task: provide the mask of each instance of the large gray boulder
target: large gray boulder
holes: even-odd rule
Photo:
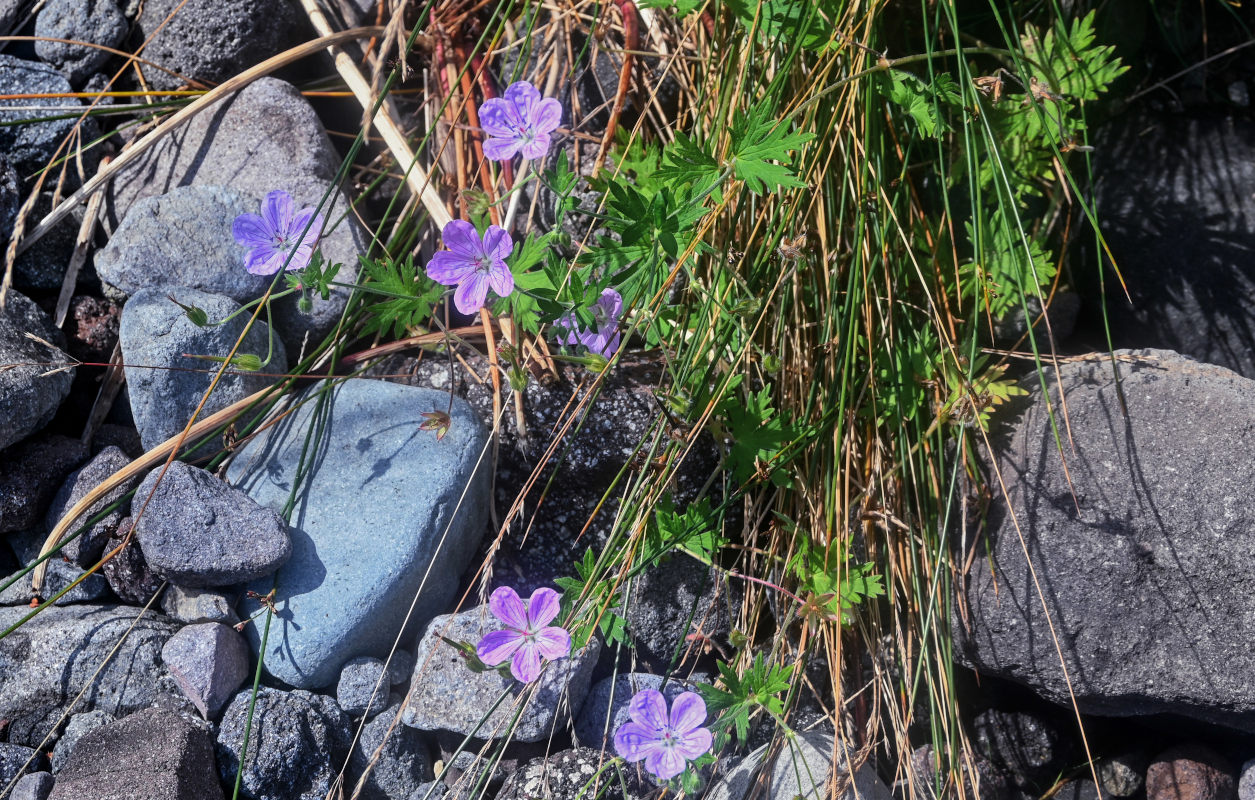
[[[964,562],[971,565],[959,589],[965,613],[952,619],[957,659],[982,673],[1012,680],[1064,705],[1071,705],[1065,668],[1080,712],[1116,716],[1176,714],[1255,732],[1255,652],[1248,646],[1255,634],[1255,610],[1244,590],[1255,578],[1255,506],[1249,501],[1255,480],[1255,383],[1223,368],[1200,363],[1169,351],[1151,350],[1067,362],[1045,371],[1050,388],[1049,408],[1033,375],[1024,382],[1031,395],[995,418],[995,459],[1008,494],[994,489],[985,535],[969,534]]]
[[[415,632],[454,597],[460,579],[486,530],[488,494],[487,431],[467,404],[457,399],[452,406],[452,425],[443,439],[421,428],[425,412],[448,409],[449,399],[445,393],[353,378],[318,396],[327,386],[312,387],[292,414],[239,450],[228,471],[228,479],[260,503],[277,511],[286,507],[295,488],[295,503],[289,521],[293,539],[293,556],[274,576],[256,581],[248,587],[262,596],[277,586],[278,617],[272,620],[264,666],[273,677],[300,688],[323,688],[336,681],[342,664],[355,655],[386,656],[414,603],[409,625]],[[255,654],[260,647],[260,622],[245,629]],[[313,431],[323,435],[307,448],[307,434]],[[309,470],[298,485],[298,468]]]
[[[178,187],[192,185],[228,186],[252,203],[251,213],[257,213],[262,199],[274,189],[290,192],[297,208],[316,206],[329,191],[332,202],[322,208],[329,227],[319,246],[328,262],[344,264],[338,279],[350,283],[357,273],[358,255],[366,252],[370,240],[351,212],[341,220],[347,209],[344,195],[334,185],[340,159],[314,110],[295,87],[276,78],[262,78],[194,117],[117,176],[108,189],[107,211],[116,226],[142,198],[166,194]],[[301,314],[292,295],[275,304],[275,324],[295,358],[306,331],[315,342],[335,325],[347,301],[348,289],[334,290],[328,300],[315,299],[311,313]],[[222,248],[234,245],[229,226],[220,232]]]
[[[8,293],[5,310],[0,311],[0,364],[17,366],[0,371],[0,451],[35,432],[51,421],[58,407],[68,394],[74,376],[68,358],[59,348],[65,341],[46,315],[28,298],[12,290]],[[57,346],[50,347],[28,337],[29,332]],[[0,55],[0,73],[3,73],[5,56]],[[0,150],[5,149],[0,138]],[[67,368],[52,372],[59,367]]]
[[[151,449],[182,430],[208,389],[220,364],[189,355],[227,356],[248,322],[249,314],[244,312],[224,325],[196,326],[167,294],[183,304],[204,309],[211,323],[219,321],[241,308],[234,300],[183,287],[169,292],[153,289],[140,290],[124,305],[120,326],[120,340],[131,407],[145,450]],[[219,382],[202,410],[201,419],[271,384],[274,378],[229,369]],[[264,372],[281,374],[288,368],[283,342],[271,337],[263,319],[256,320],[236,354],[252,354],[264,360],[272,343],[275,351]]]

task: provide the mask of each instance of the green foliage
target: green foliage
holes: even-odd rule
[[[716,663],[723,689],[705,685],[698,687],[710,713],[719,713],[718,718],[708,726],[715,737],[714,751],[722,750],[733,736],[742,744],[748,740],[750,717],[759,708],[778,718],[784,711],[784,701],[779,695],[789,690],[796,665],[768,664],[759,652],[744,675],[738,675],[734,668],[723,662]]]
[[[868,600],[883,596],[885,591],[881,576],[875,573],[875,567],[872,563],[848,564],[845,555],[849,550],[849,542],[834,541],[825,548],[818,547],[808,540],[799,540],[797,551],[789,562],[788,568],[798,581],[798,594],[807,602],[800,611],[800,615],[845,624],[851,623],[850,612],[858,605]]]
[[[363,334],[377,333],[398,338],[408,335],[408,331],[420,329],[431,316],[433,309],[444,289],[417,271],[411,255],[399,260],[361,258],[362,270],[367,279],[363,286],[367,291],[387,298],[369,306],[369,317],[363,328]]]
[[[719,550],[728,543],[715,526],[716,517],[707,497],[689,504],[683,513],[676,512],[672,495],[666,495],[657,503],[652,523],[647,529],[646,545],[642,554],[642,560],[651,563],[672,550],[681,550],[708,564],[715,563]]]
[[[679,17],[684,17],[695,12],[705,4],[706,0],[641,0],[636,4],[642,8],[670,9]]]
[[[757,392],[751,392],[744,396],[728,396],[719,406],[726,428],[727,435],[733,440],[725,462],[737,482],[746,483],[752,480],[768,480],[777,487],[790,487],[792,482],[787,461],[781,457],[787,448],[811,434],[811,428],[787,424],[779,413],[773,408],[770,388],[765,387]]]
[[[1000,405],[1008,401],[1013,397],[1026,395],[1027,391],[1014,380],[1005,379],[1006,365],[990,364],[988,357],[982,354],[973,359],[970,369],[962,369],[949,363],[943,371],[949,393],[942,410],[942,416],[953,424],[969,427],[978,426],[982,429],[988,429],[991,414]],[[969,373],[975,377],[968,378]]]
[[[1114,46],[1095,44],[1094,18],[1096,11],[1091,11],[1084,16],[1073,20],[1070,27],[1061,19],[1056,20],[1051,29],[1042,36],[1037,28],[1030,24],[1026,26],[1021,41],[1025,57],[1029,59],[1033,77],[1049,86],[1052,91],[1068,99],[1081,100],[1095,100],[1108,89],[1109,85],[1127,69],[1114,54]]]
[[[819,0],[815,2],[799,0],[727,0],[726,5],[748,29],[757,23],[761,38],[768,44],[798,45],[807,50],[818,51],[840,42],[840,38],[833,35],[844,4],[836,0]]]
[[[806,185],[797,179],[787,165],[789,154],[814,138],[815,134],[810,132],[790,133],[787,125],[775,119],[773,103],[764,99],[746,115],[733,121],[730,134],[731,141],[728,160],[735,176],[743,181],[751,192],[761,194],[779,187],[800,187]]]
[[[910,73],[892,69],[887,75],[881,77],[878,86],[881,92],[889,101],[905,110],[926,136],[935,137],[952,129],[942,113],[944,107],[956,108],[961,107],[962,99],[953,78],[948,73],[938,73],[930,84]]]
[[[1035,296],[1055,278],[1056,268],[1052,256],[1037,238],[1027,235],[1022,236],[1012,222],[999,210],[990,217],[964,224],[975,256],[973,261],[959,267],[965,295],[976,299],[977,303],[995,319],[1020,311],[1021,297]]]
[[[567,617],[576,598],[582,595],[590,601],[593,612],[585,615],[570,629],[574,648],[579,649],[587,643],[596,629],[600,631],[607,645],[621,644],[631,646],[626,620],[614,610],[621,606],[621,594],[616,590],[613,579],[600,577],[597,568],[597,560],[591,549],[587,549],[581,561],[574,562],[575,577],[566,576],[555,579],[555,584],[563,591],[562,604],[562,618]],[[599,619],[594,625],[594,617],[600,615]]]

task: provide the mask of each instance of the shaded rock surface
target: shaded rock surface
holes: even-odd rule
[[[497,800],[532,800],[537,797],[552,800],[578,800],[595,797],[611,800],[636,800],[649,794],[651,789],[637,777],[634,770],[607,766],[614,758],[613,753],[591,748],[576,748],[529,761],[509,777],[497,796]]]
[[[41,522],[61,482],[88,457],[88,447],[78,440],[59,435],[51,435],[34,438],[0,453],[0,533],[11,532],[27,529]]]
[[[1020,795],[1012,792],[1014,788],[1008,776],[987,758],[978,752],[972,752],[972,769],[961,769],[964,796],[978,797],[982,800],[1007,800]],[[939,760],[933,745],[923,745],[912,751],[911,762],[915,780],[915,791],[926,800],[935,800],[939,797],[950,797],[945,788],[949,782],[949,775],[938,776]]]
[[[97,573],[87,577],[55,601],[56,606],[98,601],[110,598],[110,588],[104,576]],[[82,576],[84,570],[53,555],[49,560],[42,595],[43,599],[50,599]],[[9,541],[20,563],[25,567],[33,565],[46,538],[42,526],[10,535]],[[0,606],[26,606],[32,597],[31,578],[28,574],[0,592]],[[0,584],[6,583],[9,578],[4,578]]]
[[[0,641],[0,717],[17,723],[24,718],[45,719],[50,708],[56,711],[87,687],[76,709],[81,712],[97,709],[117,716],[135,711],[152,703],[160,691],[175,691],[160,658],[161,648],[178,627],[176,623],[159,615],[147,614],[137,622],[138,609],[125,606],[96,605],[51,606]],[[0,608],[0,630],[10,627],[29,612],[28,608]],[[125,639],[115,656],[93,680],[93,675],[125,633]],[[48,731],[38,731],[40,739]]]
[[[120,547],[122,548],[112,559],[105,563],[102,569],[110,587],[121,600],[138,605],[145,605],[160,588],[164,581],[150,570],[137,539],[133,537],[129,542],[124,541],[133,521],[129,517],[121,522],[106,544],[106,549],[112,551]]]
[[[116,226],[138,199],[164,194],[182,185],[229,186],[250,200],[256,214],[265,195],[276,188],[290,192],[298,208],[317,205],[333,184],[340,160],[320,120],[299,91],[286,82],[266,76],[193,118],[117,176],[108,190],[107,211]],[[335,325],[347,300],[347,289],[335,289],[327,301],[315,298],[311,314],[298,312],[295,295],[275,302],[275,325],[295,360],[306,330],[316,339]],[[323,237],[320,247],[328,262],[344,264],[337,280],[350,283],[356,274],[359,253],[366,252],[369,240],[351,215]],[[343,193],[331,192],[332,205],[321,209],[331,223],[345,211]],[[232,241],[228,230],[221,247],[228,246]],[[265,5],[239,0],[262,10]],[[218,5],[214,0],[205,0],[206,8]]]
[[[97,454],[85,465],[68,476],[54,498],[44,520],[49,530],[55,527],[68,510],[108,478],[131,463],[131,459],[117,446],[108,446]],[[75,539],[64,544],[60,553],[66,558],[82,567],[90,566],[101,556],[105,543],[129,511],[130,503],[127,499],[117,508],[89,527]],[[76,529],[120,499],[139,483],[137,476],[111,491],[90,506],[74,524]],[[73,534],[74,528],[67,533]]]
[[[1138,752],[1132,752],[1102,759],[1095,767],[1104,793],[1116,797],[1130,797],[1137,794],[1144,786],[1146,771],[1148,767],[1148,760],[1145,754]]]
[[[372,716],[383,710],[388,704],[391,681],[384,678],[386,669],[382,660],[367,656],[350,659],[341,670],[336,689],[336,699],[342,709],[351,716]]]
[[[161,708],[149,708],[89,732],[80,739],[69,761],[58,776],[50,798],[54,800],[145,800],[220,800],[224,797],[214,769],[212,738],[205,731],[189,723],[176,713]]]
[[[22,178],[43,168],[52,157],[61,141],[74,125],[74,118],[60,118],[22,124],[0,126],[0,152],[4,152]],[[67,93],[72,91],[70,84],[54,67],[38,62],[24,60],[0,53],[0,95]],[[17,108],[30,104],[26,98],[0,99],[0,124],[30,119],[31,112]],[[60,105],[79,106],[79,100],[66,98],[58,101]],[[63,117],[63,113],[45,115]]]
[[[84,213],[82,206],[77,206],[31,247],[18,256],[14,268],[14,285],[23,290],[50,292],[57,291],[62,284]],[[40,195],[32,211],[28,216],[28,229],[40,220],[52,210],[53,193],[45,190]],[[79,280],[83,283],[90,272],[89,268],[80,273]]]
[[[432,620],[415,653],[415,672],[403,719],[405,724],[428,732],[443,731],[467,735],[479,728],[478,736],[506,735],[516,711],[513,703],[507,701],[498,706],[483,726],[478,725],[504,690],[509,690],[516,697],[527,693],[531,697],[510,737],[513,742],[526,743],[547,740],[553,730],[564,727],[585,700],[601,643],[594,637],[583,650],[573,651],[570,657],[547,663],[537,684],[526,686],[494,670],[477,673],[469,671],[460,652],[440,638],[475,643],[490,631],[502,626],[484,606],[454,615],[442,615]]]
[[[1028,789],[1043,781],[1048,787],[1064,765],[1064,746],[1057,730],[1046,720],[1034,714],[1023,712],[1009,712],[993,709],[980,713],[973,722],[975,744],[980,753],[1003,767],[1017,786]]]
[[[347,718],[331,698],[299,690],[289,692],[263,686],[258,693],[243,771],[242,788],[245,795],[256,800],[324,800],[348,751],[350,733]],[[217,737],[218,768],[223,781],[234,781],[240,760],[251,691],[244,690],[236,694],[224,712]]]
[[[38,769],[40,759],[31,757],[36,756],[36,751],[32,748],[10,743],[0,743],[0,791],[17,777]],[[32,761],[33,766],[27,767],[27,761]]]
[[[63,732],[57,742],[52,758],[52,773],[59,773],[69,761],[71,755],[79,740],[86,734],[91,731],[115,721],[114,716],[99,710],[75,714],[71,716]]]
[[[382,743],[383,749],[367,777],[361,796],[364,800],[413,800],[425,797],[418,789],[432,778],[431,757],[420,733],[414,729],[398,724],[389,735],[388,729],[402,708],[400,702],[394,702],[388,709],[377,715],[363,727],[360,737],[354,747],[350,765],[351,775],[358,776],[363,774]]]
[[[758,796],[772,800],[820,800],[831,796],[828,787],[832,777],[833,738],[830,733],[813,731],[800,734],[793,742],[787,742],[781,747],[765,781],[765,790]],[[721,781],[713,786],[706,796],[707,800],[742,800],[747,797],[759,773],[764,769],[763,762],[768,753],[766,746],[751,753]],[[869,763],[864,763],[850,777],[842,760],[838,765],[842,771],[841,780],[848,782],[840,800],[889,800],[892,796]]]
[[[228,626],[212,622],[185,626],[168,640],[162,650],[162,658],[174,681],[205,719],[214,719],[234,693],[250,674],[247,646],[240,634]]]
[[[662,671],[668,668],[676,651],[681,652],[676,664],[685,660],[685,649],[698,650],[703,642],[685,640],[691,634],[721,640],[730,632],[732,602],[729,583],[718,571],[683,553],[674,553],[660,563],[645,570],[633,582],[625,604],[629,629],[639,657]]]
[[[422,583],[411,624],[414,631],[451,600],[487,525],[488,467],[480,466],[487,439],[486,430],[467,403],[454,401],[451,428],[443,440],[420,428],[423,412],[448,408],[447,394],[355,378],[337,386],[328,396],[323,440],[314,456],[302,453],[317,403],[311,401],[241,449],[228,470],[228,479],[263,505],[280,510],[287,502],[302,458],[314,466],[301,485],[291,520],[293,556],[277,573],[279,615],[272,628],[264,664],[271,675],[293,686],[320,688],[334,683],[344,662],[358,655],[386,655]],[[267,577],[248,587],[265,595],[276,583]],[[256,625],[245,630],[255,653],[260,644]]]
[[[124,306],[121,319],[120,338],[131,407],[144,447],[149,450],[182,430],[213,380],[215,362],[185,357],[189,354],[226,357],[249,321],[246,313],[223,325],[204,328],[196,327],[164,291],[148,289],[137,292]],[[269,385],[273,380],[256,374],[224,375],[206,403],[201,419]],[[211,321],[221,320],[240,308],[238,304],[227,298],[190,289],[181,289],[171,292],[180,303],[205,309]],[[259,319],[251,328],[238,351],[265,359],[271,341],[266,324]],[[280,373],[288,368],[283,342],[274,340],[274,355],[266,370]]]
[[[127,32],[127,21],[113,0],[49,0],[36,17],[35,36],[81,41],[116,49]],[[54,41],[37,41],[34,46],[41,59],[56,66],[74,86],[79,86],[103,66],[112,55],[100,49]]]
[[[197,588],[234,585],[272,573],[288,560],[292,552],[292,544],[286,523],[274,510],[261,506],[247,495],[206,471],[176,460],[163,472],[158,468],[149,473],[137,490],[137,497],[149,498],[143,515],[136,524],[136,534],[149,569],[156,575],[181,586]]]
[[[1062,364],[1071,445],[1064,450],[1070,475],[1066,476],[1035,377],[1025,384],[1031,394],[998,418],[997,460],[1008,489],[1009,505],[996,498],[963,589],[969,621],[952,620],[958,658],[978,671],[1019,682],[1061,704],[1069,705],[1067,687],[1010,512],[1015,514],[1048,606],[1081,712],[1117,716],[1172,713],[1255,731],[1255,655],[1245,644],[1255,633],[1255,611],[1236,587],[1249,585],[1255,557],[1255,511],[1249,501],[1255,466],[1255,383],[1223,368],[1202,364],[1168,351],[1118,351],[1123,397],[1118,396],[1108,357]],[[1060,394],[1053,370],[1047,372],[1055,414],[1060,414]]]
[[[52,326],[51,321],[31,300],[14,291],[9,291],[5,310],[0,313],[0,363],[20,365],[0,372],[0,449],[6,448],[40,429],[51,420],[57,408],[68,394],[73,378],[73,369],[45,375],[49,370],[70,364],[64,354],[28,338],[25,334],[30,333],[59,346],[63,341],[61,334]],[[0,92],[5,81],[0,78]],[[0,151],[5,148],[0,138]],[[0,59],[0,75],[4,65]]]

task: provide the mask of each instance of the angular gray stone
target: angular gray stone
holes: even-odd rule
[[[11,123],[29,120],[38,120],[21,124],[0,126],[0,152],[5,153],[21,177],[44,168],[75,123],[75,118],[50,119],[53,117],[65,117],[66,112],[62,110],[35,112],[20,109],[8,110],[14,107],[32,105],[28,99],[0,99],[0,123]],[[0,53],[0,95],[67,93],[72,91],[70,84],[54,67],[38,62],[24,60]],[[82,103],[72,97],[55,101],[55,107],[77,109]]]
[[[213,82],[220,82],[281,51],[303,33],[291,6],[279,0],[191,0],[180,7],[180,0],[148,0],[143,6],[137,22],[142,38],[151,40],[145,50],[146,59],[188,78]],[[158,89],[174,89],[182,83],[179,78],[148,66],[142,66],[145,78]]]
[[[830,783],[832,776],[833,737],[830,732],[810,731],[786,741],[779,749],[763,790],[754,796],[767,800],[824,800],[831,796]],[[744,800],[756,783],[770,744],[751,753],[706,795],[706,800]],[[846,761],[838,754],[839,779],[847,785],[839,800],[891,800],[892,795],[869,763],[863,763],[850,777]]]
[[[243,248],[233,240],[231,223],[242,213],[258,214],[258,203],[236,189],[210,185],[177,186],[166,194],[144,197],[132,206],[105,246],[95,254],[96,271],[105,284],[126,296],[145,288],[185,287],[228,297],[240,304],[260,297],[273,281],[273,277],[248,273],[243,267]],[[286,287],[281,281],[278,290]]]
[[[162,476],[160,468],[153,470],[142,482],[135,495],[148,503],[136,526],[136,534],[150,571],[176,585],[198,588],[239,584],[272,573],[288,560],[293,550],[287,525],[276,512],[257,503],[247,495],[204,470],[177,461],[171,463]]]
[[[59,773],[69,761],[71,755],[79,740],[86,734],[91,731],[114,722],[115,718],[110,714],[97,710],[72,715],[66,725],[65,730],[57,741],[52,757],[52,773]]]
[[[126,538],[132,526],[132,518],[128,517],[123,520],[106,545],[108,552],[118,551],[116,555],[104,564],[102,569],[110,587],[120,600],[135,605],[145,606],[161,588],[165,581],[150,571],[136,537]]]
[[[364,800],[420,800],[424,796],[417,791],[432,775],[431,757],[420,733],[414,729],[398,724],[389,734],[388,730],[402,707],[397,702],[365,724],[354,747],[350,765],[350,773],[354,781],[366,772],[367,766],[375,757],[376,751],[383,747],[368,774],[360,797]]]
[[[69,475],[54,498],[45,519],[48,529],[54,528],[68,510],[105,480],[131,463],[131,459],[118,447],[110,445],[102,450],[85,465]],[[109,537],[129,511],[130,499],[123,501],[121,505],[73,539],[63,544],[61,555],[82,567],[89,567],[99,559]],[[114,489],[89,507],[78,519],[66,536],[72,535],[77,527],[84,525],[94,516],[119,500],[139,483],[138,476]]]
[[[268,192],[281,189],[292,194],[297,208],[317,205],[334,182],[340,159],[316,113],[296,88],[285,82],[266,76],[203,112],[166,138],[116,177],[108,190],[107,209],[116,226],[139,199],[165,193],[184,185],[229,186],[251,200],[254,214]],[[295,361],[306,330],[315,342],[335,326],[347,301],[348,289],[334,289],[328,300],[315,299],[312,312],[306,316],[297,309],[295,295],[276,302],[274,323]],[[369,238],[352,213],[337,223],[347,208],[344,194],[333,190],[329,205],[322,207],[329,229],[319,245],[328,262],[344,264],[336,279],[350,283],[357,274],[358,256],[368,250]],[[219,247],[234,243],[228,228]],[[209,7],[216,6],[216,0],[205,0]]]
[[[40,760],[35,749],[11,743],[0,743],[0,791],[20,775],[31,772],[39,768]],[[27,766],[28,761],[31,765]]]
[[[119,334],[131,407],[144,447],[149,450],[182,430],[214,378],[216,362],[187,357],[183,354],[226,357],[248,322],[249,314],[241,314],[225,325],[199,328],[186,318],[184,311],[166,296],[171,293],[179,302],[205,310],[211,322],[221,320],[240,308],[238,304],[227,298],[190,289],[180,289],[168,292],[146,288],[133,295],[123,308]],[[205,405],[201,419],[269,385],[274,379],[260,375],[242,373],[224,375]],[[283,342],[269,337],[265,322],[257,319],[236,354],[253,354],[264,360],[273,340],[274,354],[264,371],[279,374],[288,368]]]
[[[24,291],[58,292],[63,282],[67,266],[72,255],[84,213],[83,206],[75,207],[46,234],[18,256],[14,268],[14,285]],[[54,192],[43,190],[28,217],[28,228],[43,218],[53,209]],[[85,167],[91,163],[85,155]],[[104,360],[111,356],[111,351],[105,355]]]
[[[395,686],[408,682],[412,674],[414,666],[413,654],[406,650],[395,650],[388,661],[389,678],[391,685]]]
[[[391,681],[382,679],[386,671],[384,662],[376,658],[365,656],[351,659],[342,667],[336,689],[336,699],[342,709],[352,717],[365,716],[373,716],[383,710],[388,704]]]
[[[250,674],[248,648],[242,637],[233,628],[217,623],[202,623],[184,627],[167,641],[162,652],[163,660],[175,682],[205,719],[214,719],[234,693]]]
[[[12,532],[31,528],[41,521],[59,486],[72,471],[87,459],[90,450],[78,439],[55,434],[46,436],[41,434],[0,453],[0,532]]]
[[[52,790],[54,783],[54,777],[49,772],[35,772],[23,775],[18,781],[14,788],[8,800],[46,800]]]
[[[687,691],[697,691],[697,684],[673,678],[665,680],[662,676],[643,673],[627,673],[601,680],[592,686],[577,716],[574,728],[577,740],[582,746],[600,749],[604,746],[612,749],[613,736],[618,727],[629,720],[628,707],[634,694],[645,689],[661,690],[669,705],[677,696]]]
[[[213,743],[210,735],[173,712],[159,708],[149,708],[87,733],[79,741],[67,764],[57,777],[50,800],[184,800],[224,800],[214,767]]]
[[[478,729],[476,735],[483,738],[509,736],[512,742],[529,743],[547,740],[553,731],[564,727],[579,710],[586,696],[600,649],[600,641],[595,637],[581,650],[572,652],[570,657],[547,663],[537,684],[526,686],[494,670],[476,673],[469,670],[461,653],[441,639],[475,644],[490,631],[499,629],[502,625],[482,606],[454,615],[441,615],[431,621],[415,652],[415,672],[403,719],[404,724],[429,732],[446,731],[467,736]],[[511,733],[511,721],[517,711],[509,698],[498,706],[481,728],[480,723],[503,692],[509,690],[515,698],[527,694],[530,699]]]
[[[226,590],[187,588],[171,584],[161,598],[161,608],[166,615],[180,622],[188,624],[211,622],[216,622],[231,626],[240,621],[235,609],[236,593]]]
[[[21,365],[0,372],[0,451],[42,428],[51,420],[60,404],[68,394],[73,378],[73,368],[49,374],[50,370],[71,364],[68,357],[58,349],[51,348],[27,337],[26,333],[31,333],[59,347],[64,343],[63,337],[53,326],[50,319],[28,298],[12,290],[8,293],[5,310],[0,311],[0,364]],[[4,73],[6,56],[0,55],[0,76]],[[10,129],[0,127],[0,150],[4,149],[3,131]],[[0,79],[0,92],[4,91],[5,80]],[[0,108],[7,101],[0,100]],[[0,112],[0,122],[5,118]]]
[[[291,520],[293,555],[277,574],[279,616],[272,624],[264,666],[272,676],[293,686],[320,688],[334,683],[345,660],[360,655],[387,655],[417,593],[410,625],[414,631],[454,597],[458,583],[487,527],[488,468],[483,458],[488,433],[466,403],[454,401],[451,428],[443,440],[420,428],[424,412],[447,409],[450,398],[442,393],[354,378],[330,391],[323,421],[325,436],[315,455],[306,454],[304,463],[313,467],[298,490]],[[228,470],[228,479],[263,505],[278,509],[286,505],[318,402],[307,402],[278,424],[240,449]],[[244,630],[256,654],[260,643],[259,625]],[[268,577],[248,587],[263,595],[276,584]]]
[[[1097,774],[1104,794],[1116,797],[1131,797],[1139,792],[1144,786],[1146,772],[1149,765],[1149,759],[1144,753],[1134,752],[1104,758],[1095,765]],[[1239,785],[1239,797],[1242,789]],[[1255,790],[1254,785],[1250,789]]]
[[[49,0],[36,17],[35,36],[82,41],[116,49],[127,32],[127,21],[113,0]],[[34,48],[40,59],[55,65],[73,85],[79,86],[103,66],[111,56],[107,51],[84,46],[51,41],[37,41]]]
[[[725,638],[731,629],[731,599],[729,583],[718,571],[683,553],[675,553],[660,563],[645,570],[634,580],[627,600],[625,616],[639,656],[659,670],[665,670],[672,662],[673,655],[679,647],[682,659],[684,647],[695,648],[701,645],[685,638],[697,632],[708,638]]]
[[[160,659],[162,646],[179,626],[161,615],[147,614],[136,622],[140,610],[133,607],[102,605],[51,606],[0,641],[0,718],[11,720],[15,725],[30,717],[44,718],[48,708],[60,708],[88,687],[76,709],[80,713],[96,709],[118,716],[150,705],[162,690],[176,691]],[[29,608],[0,608],[0,630],[6,629],[29,614]],[[93,676],[118,642],[123,644],[93,681]]]
[[[107,580],[97,572],[87,577],[53,602],[55,606],[97,602],[111,597],[111,593]],[[83,575],[85,570],[63,562],[55,556],[49,559],[49,567],[46,572],[41,598],[46,600],[52,598]],[[0,579],[0,587],[9,584],[7,588],[0,590],[0,606],[27,606],[32,597],[31,573],[18,577],[23,569]]]
[[[256,800],[324,800],[347,754],[350,739],[348,719],[331,698],[299,690],[288,692],[264,686],[258,691],[242,781],[243,795]],[[235,782],[251,693],[246,689],[236,694],[224,713],[219,730],[216,747],[220,775],[224,781]]]
[[[976,749],[983,755],[1004,768],[1014,783],[1024,790],[1044,783],[1048,788],[1061,771],[1066,747],[1055,727],[1043,716],[1029,712],[1009,712],[996,709],[988,709],[975,717],[972,724]]]
[[[601,800],[639,800],[650,795],[652,788],[637,776],[634,769],[614,763],[614,752],[591,748],[573,748],[549,756],[532,759],[511,775],[496,796],[496,800],[532,800],[539,797],[548,800],[584,800],[595,797]]]
[[[1199,363],[1169,351],[1116,351],[1122,383],[1117,391],[1110,356],[1065,363],[1059,369],[1067,400],[1067,428],[1062,427],[1059,385],[1053,368],[1045,372],[1065,449],[1061,458],[1035,375],[1024,382],[1030,394],[995,418],[996,457],[1010,500],[995,491],[986,529],[962,586],[968,616],[952,620],[957,659],[982,673],[1010,679],[1070,708],[1069,692],[1035,584],[1028,571],[1020,535],[1028,547],[1081,712],[1117,717],[1172,713],[1255,732],[1255,653],[1243,644],[1255,636],[1255,610],[1236,589],[1253,581],[1255,509],[1249,501],[1255,468],[1255,383],[1223,368]]]

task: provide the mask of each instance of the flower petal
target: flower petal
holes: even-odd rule
[[[512,675],[522,683],[530,683],[539,677],[542,665],[540,652],[535,643],[525,641],[512,657],[510,670]]]
[[[621,342],[621,335],[617,328],[605,327],[598,333],[603,342],[601,346],[596,352],[606,358],[610,358],[619,349]]]
[[[527,611],[522,600],[512,587],[502,586],[495,590],[491,595],[489,601],[489,609],[495,617],[509,627],[520,632],[526,632],[528,623]]]
[[[532,109],[542,101],[541,93],[528,81],[519,81],[509,85],[503,93],[505,100],[512,104],[516,109],[522,123],[529,124],[532,117]]]
[[[507,100],[499,98],[493,98],[485,101],[480,107],[478,114],[481,127],[490,135],[495,137],[512,138],[517,134],[517,129],[523,122],[514,104]]]
[[[476,646],[476,653],[480,660],[491,667],[503,663],[515,653],[523,643],[524,639],[522,634],[513,630],[497,630],[486,634]]]
[[[572,645],[570,634],[563,628],[556,626],[542,628],[535,636],[535,641],[541,655],[546,659],[552,661],[567,657],[570,653]]]
[[[686,760],[695,760],[709,751],[713,742],[712,734],[707,728],[701,727],[687,732],[677,740],[676,749]]]
[[[272,275],[280,270],[285,256],[284,252],[268,245],[252,249],[245,258],[245,268],[250,274],[265,275]]]
[[[611,288],[603,289],[602,295],[596,304],[603,309],[607,320],[618,320],[622,312],[622,296],[615,290]]]
[[[635,763],[645,758],[662,746],[653,731],[636,722],[626,722],[615,731],[613,743],[616,752],[630,763]]]
[[[674,748],[660,748],[647,756],[645,760],[645,769],[664,781],[675,777],[684,771],[686,763],[682,755]]]
[[[530,108],[528,120],[537,135],[549,133],[561,125],[562,106],[556,99],[546,98]]]
[[[661,730],[668,725],[668,715],[666,702],[664,696],[658,691],[654,689],[642,689],[631,699],[629,706],[629,714],[631,719],[653,730]]]
[[[485,232],[482,243],[482,247],[484,254],[502,261],[509,257],[514,248],[513,242],[508,232],[496,225],[490,225]]]
[[[546,133],[542,134],[537,134],[529,141],[522,142],[521,152],[524,157],[532,160],[539,159],[545,156],[550,149],[551,139],[549,134]]]
[[[304,243],[297,246],[293,251],[291,258],[287,261],[286,271],[296,271],[305,269],[309,264],[312,259],[313,252],[313,248],[309,243]]]
[[[293,214],[293,199],[287,191],[276,190],[267,194],[261,205],[261,214],[262,218],[271,231],[282,234],[288,230]]]
[[[251,213],[245,213],[236,217],[232,224],[232,231],[235,241],[242,246],[250,248],[271,244],[273,240],[272,232],[267,229],[265,221],[259,216]]]
[[[532,593],[527,605],[527,625],[529,631],[534,632],[547,625],[557,616],[560,610],[560,594],[550,588],[538,588]]]
[[[491,138],[484,142],[483,147],[485,158],[495,161],[509,161],[518,151],[522,142],[515,138]]]
[[[498,296],[503,298],[508,296],[513,292],[515,283],[513,276],[509,269],[503,262],[499,262],[497,266],[493,267],[488,273],[486,277],[492,289]]]
[[[296,213],[292,221],[289,231],[289,236],[294,239],[304,233],[301,243],[315,244],[322,234],[324,225],[324,216],[319,214],[315,215],[315,207],[307,207]]]
[[[480,238],[473,225],[469,222],[455,219],[446,224],[442,231],[442,236],[445,247],[456,254],[465,256],[471,259],[477,259],[482,253],[482,244]]]
[[[458,311],[467,315],[473,314],[481,309],[486,302],[488,289],[488,281],[483,273],[478,271],[473,273],[459,285],[454,294],[454,304]]]
[[[434,281],[445,286],[459,285],[469,277],[475,270],[475,263],[466,257],[449,251],[438,251],[426,265],[426,273]]]
[[[683,692],[673,700],[670,716],[670,725],[678,733],[683,734],[689,731],[697,729],[703,725],[707,716],[707,710],[704,702],[700,695],[694,692]]]

